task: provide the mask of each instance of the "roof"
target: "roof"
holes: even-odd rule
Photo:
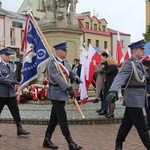
[[[109,36],[113,34],[116,35],[117,35],[117,33],[118,31],[107,27],[107,31],[105,32],[100,30],[96,30],[92,29],[84,28],[84,25],[82,24],[82,20],[86,18],[88,16],[89,17],[91,21],[96,18],[98,17],[94,16],[90,17],[89,15],[85,14],[76,14],[77,20],[78,18],[78,23],[80,27],[83,31],[84,32],[88,33],[97,34]],[[100,24],[103,20],[104,21],[107,23],[107,21],[103,18],[99,19],[97,19],[99,22]],[[130,34],[122,33],[124,32],[119,32],[121,36],[122,35],[130,36]]]
[[[0,8],[0,14],[3,15],[8,16],[8,17],[22,20],[26,20],[26,16],[24,15],[13,12],[6,10],[2,8]]]

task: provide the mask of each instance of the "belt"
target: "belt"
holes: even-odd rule
[[[56,84],[49,83],[49,86],[58,86],[60,85]]]
[[[127,88],[146,88],[146,86],[144,85],[128,85]]]

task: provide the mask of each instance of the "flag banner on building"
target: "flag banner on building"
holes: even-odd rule
[[[121,44],[120,39],[119,30],[117,33],[117,46],[116,55],[116,59],[118,63],[118,66],[122,65],[121,64],[124,60],[123,61],[123,56]]]
[[[86,77],[87,63],[88,56],[88,52],[83,46],[82,48],[82,52],[80,56],[80,63],[82,64],[81,71],[80,80],[81,78],[82,83],[80,83],[79,87],[80,95],[80,99],[82,104],[85,104],[88,100],[87,88]]]
[[[91,44],[89,44],[88,57],[87,63],[86,78],[88,84],[87,87],[88,89],[89,85],[93,82],[93,76],[95,72],[95,68],[93,64],[93,60],[95,60],[97,65],[99,64],[101,60],[100,57],[100,56],[96,51]]]
[[[41,37],[32,20],[30,15],[28,15],[25,29],[24,37],[22,43],[22,47],[21,52],[22,50],[24,54],[23,57],[22,76],[21,84],[20,89],[20,90],[33,80],[37,78],[38,76],[38,71],[39,67],[48,61],[50,57],[50,54],[45,45]]]

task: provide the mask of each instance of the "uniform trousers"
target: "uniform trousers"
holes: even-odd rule
[[[22,121],[21,120],[19,112],[19,109],[17,103],[16,97],[6,98],[0,97],[0,114],[2,112],[4,105],[7,105],[16,123],[16,124],[18,128],[20,124],[18,124]]]
[[[150,148],[150,140],[148,131],[146,125],[146,121],[145,121],[142,108],[126,107],[123,119],[120,127],[118,133],[116,140],[117,143],[122,143],[126,140],[125,139],[132,127],[134,125],[137,130],[141,140],[146,148]]]
[[[63,101],[51,100],[53,106],[52,107],[50,116],[50,120],[48,124],[47,131],[45,132],[48,132],[51,136],[54,131],[57,124],[59,123],[62,133],[64,136],[65,137],[69,137],[67,136],[71,134],[70,133],[68,125],[66,112],[65,107],[65,101]]]

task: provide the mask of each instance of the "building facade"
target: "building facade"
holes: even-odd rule
[[[0,2],[0,49],[7,47],[11,48],[13,51],[12,50],[13,55],[11,55],[11,61],[16,61],[14,60],[20,59],[20,50],[23,36],[24,32],[25,25],[26,21],[26,17],[17,13],[11,12],[2,8],[2,2]]]
[[[103,17],[103,19],[99,19],[95,16],[92,16],[91,18],[91,13],[89,12],[83,12],[85,13],[77,14],[76,16],[78,20],[79,25],[82,30],[82,35],[80,43],[87,49],[88,49],[89,42],[93,47],[95,47],[99,46],[101,52],[106,51],[107,51],[115,58],[116,58],[117,40],[117,33],[118,31],[111,29],[107,27],[108,23],[107,22]],[[120,36],[121,46],[122,44],[123,53],[126,53],[127,49],[128,51],[128,46],[130,43],[130,34],[122,33],[124,32],[119,32]]]

